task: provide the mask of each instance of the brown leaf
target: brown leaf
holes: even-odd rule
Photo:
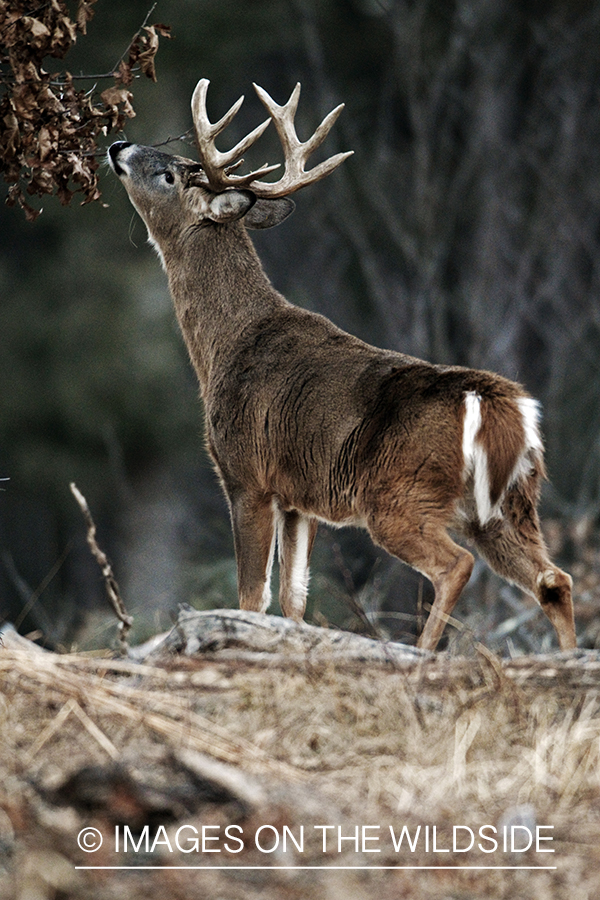
[[[56,142],[52,140],[50,131],[46,126],[42,126],[39,131],[38,137],[39,157],[41,161],[45,161],[56,148]]]
[[[18,185],[14,185],[9,188],[7,202],[6,200],[8,206],[13,206],[17,201],[24,211],[27,221],[34,222],[43,210],[37,210],[29,205],[26,201],[21,189]]]
[[[48,51],[51,56],[58,58],[63,58],[76,40],[76,24],[66,16],[60,19],[53,31]]]
[[[6,126],[6,130],[2,135],[4,149],[2,154],[10,158],[15,156],[17,152],[20,140],[19,129],[19,122],[13,110],[2,118]]]
[[[21,20],[23,27],[29,31],[28,41],[31,47],[38,49],[46,46],[48,38],[50,37],[51,33],[44,23],[35,18],[28,16],[24,16]]]
[[[41,80],[41,76],[38,68],[34,61],[30,59],[21,59],[11,54],[11,64],[13,71],[15,80],[17,84]]]
[[[58,99],[52,90],[47,86],[42,87],[38,94],[38,101],[43,108],[47,111],[56,114],[65,113],[65,108],[63,105]]]
[[[27,187],[27,192],[31,195],[36,195],[50,194],[53,192],[54,182],[53,173],[50,168],[41,168],[38,161],[37,165],[35,160],[30,160],[33,167],[33,173],[30,182]]]
[[[127,119],[135,116],[129,87],[133,80],[132,66],[136,65],[149,77],[156,81],[155,60],[160,36],[169,37],[169,27],[161,24],[144,26],[131,42],[128,53],[114,74],[115,84],[100,95],[75,89],[73,79],[68,72],[49,74],[43,68],[44,60],[50,56],[63,57],[73,45],[79,32],[85,34],[88,21],[92,18],[97,0],[77,0],[76,13],[72,20],[65,0],[46,0],[35,4],[28,0],[0,0],[0,61],[3,85],[0,95],[0,171],[9,188],[8,204],[21,206],[31,222],[41,213],[28,204],[25,194],[41,196],[54,193],[63,204],[68,204],[76,191],[83,194],[85,204],[100,198],[97,174],[97,138],[114,129],[122,129]]]
[[[132,93],[125,88],[117,85],[107,89],[101,93],[101,98],[105,105],[110,108],[113,113],[119,113],[118,105],[123,103],[123,108],[122,112],[129,118],[135,117],[135,112],[131,104],[131,101],[133,97]]]
[[[17,116],[21,120],[33,120],[38,116],[39,112],[37,102],[37,94],[33,85],[27,84],[16,85],[12,95],[12,106]]]
[[[143,73],[155,82],[157,81],[154,61],[159,45],[159,39],[154,26],[146,26],[144,30],[147,32],[147,37],[142,36],[139,44],[145,48],[139,55],[138,59]]]
[[[119,65],[118,70],[115,74],[117,81],[123,84],[128,86],[132,83],[133,79],[133,75],[131,70],[131,66],[122,59]]]
[[[68,206],[72,197],[74,192],[68,188],[67,184],[59,182],[58,187],[56,192],[60,202],[64,206]]]
[[[160,23],[154,23],[153,27],[154,27],[160,36],[170,39],[171,37],[171,26]]]
[[[76,18],[77,27],[80,32],[85,35],[87,32],[87,22],[91,20],[95,13],[92,7],[96,0],[79,0]]]

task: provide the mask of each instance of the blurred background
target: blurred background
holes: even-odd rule
[[[265,117],[250,84],[255,80],[282,104],[298,80],[303,87],[296,127],[305,138],[331,108],[344,101],[346,108],[322,150],[325,155],[352,148],[356,154],[330,178],[299,193],[295,214],[277,229],[252,235],[270,279],[292,302],[320,312],[369,342],[439,362],[491,369],[523,383],[543,404],[549,475],[541,509],[551,551],[575,576],[580,642],[594,647],[600,614],[600,581],[597,530],[600,507],[600,0],[290,0],[162,0],[150,19],[171,25],[173,40],[162,40],[156,60],[158,84],[140,78],[132,84],[136,114],[120,137],[147,145],[183,134],[191,125],[189,99],[199,77],[211,79],[208,107],[214,121],[244,92],[247,100],[221,144],[227,147]],[[0,616],[53,647],[104,647],[114,641],[115,623],[107,607],[100,572],[86,545],[84,522],[68,487],[73,480],[87,498],[129,610],[135,617],[134,641],[169,627],[180,601],[202,608],[236,606],[235,568],[227,509],[203,445],[202,411],[195,380],[175,323],[164,274],[120,183],[104,169],[101,202],[65,208],[45,197],[43,214],[30,225],[19,208],[0,207],[0,476],[11,479],[0,484]],[[365,533],[321,527],[313,560],[308,620],[411,641],[431,594],[429,583],[374,547]],[[555,646],[551,628],[537,608],[479,565],[455,612],[463,627],[446,629],[456,648],[480,639],[502,654],[536,651]],[[48,69],[90,74],[111,71],[147,15],[150,0],[99,0],[87,31],[64,61],[50,60]],[[281,152],[267,131],[247,163],[278,160]],[[175,142],[172,151],[193,157],[193,147]]]

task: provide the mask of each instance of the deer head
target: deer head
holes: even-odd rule
[[[325,177],[336,169],[353,151],[338,153],[306,172],[305,166],[308,158],[324,141],[343,108],[343,103],[329,113],[310,138],[303,143],[298,139],[294,123],[300,92],[300,84],[296,85],[287,103],[280,107],[261,86],[253,85],[270,116],[229,150],[223,153],[216,148],[215,140],[230,124],[243,103],[243,95],[216,124],[210,122],[205,108],[209,81],[201,78],[193,94],[191,105],[200,162],[124,142],[117,142],[109,149],[109,161],[126,188],[133,204],[146,223],[152,242],[159,247],[175,233],[194,228],[205,222],[224,224],[241,219],[250,228],[266,228],[279,224],[294,210],[294,204],[287,196]],[[285,165],[283,176],[277,182],[266,182],[260,179],[279,168],[279,164],[266,165],[247,174],[239,174],[244,155],[273,121],[284,151]]]

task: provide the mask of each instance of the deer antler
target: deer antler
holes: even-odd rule
[[[287,103],[282,106],[278,105],[262,87],[253,84],[259,98],[271,116],[284,151],[285,159],[285,171],[280,180],[274,183],[255,182],[250,185],[252,191],[259,197],[280,197],[290,194],[307,185],[315,182],[325,177],[337,168],[353,151],[339,153],[319,164],[307,173],[304,168],[307,159],[323,142],[344,108],[344,104],[339,105],[327,115],[310,138],[303,143],[297,138],[294,121],[300,95],[301,85],[297,83]]]
[[[322,144],[344,107],[340,105],[327,115],[311,137],[305,143],[299,140],[295,131],[294,120],[300,94],[300,83],[296,85],[287,103],[280,107],[263,88],[253,85],[261,101],[271,116],[258,126],[229,151],[222,153],[215,146],[215,139],[231,122],[241,107],[244,97],[240,98],[220,120],[214,124],[209,121],[206,110],[206,97],[209,81],[203,78],[198,83],[192,98],[192,111],[201,163],[209,186],[218,193],[230,187],[247,187],[259,197],[276,198],[288,195],[307,185],[322,179],[336,169],[353,151],[339,153],[319,164],[307,172],[304,167],[309,155]],[[231,172],[243,163],[242,156],[255,142],[273,120],[285,155],[285,171],[279,181],[272,183],[257,180],[280,166],[266,165],[246,175],[236,175]]]
[[[222,153],[215,147],[215,139],[231,122],[239,110],[244,100],[243,94],[238,100],[220,120],[214,124],[209,121],[206,109],[206,99],[209,79],[200,79],[194,91],[191,103],[193,120],[195,128],[200,160],[209,185],[215,192],[221,192],[230,187],[245,187],[253,180],[279,167],[279,165],[264,166],[246,175],[232,175],[231,170],[237,168],[243,161],[242,156],[262,134],[271,122],[270,118],[259,125],[229,151]]]

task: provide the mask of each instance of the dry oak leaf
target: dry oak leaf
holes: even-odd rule
[[[113,126],[114,128],[118,120],[123,114],[129,118],[133,118],[136,114],[131,103],[133,95],[127,88],[120,86],[112,86],[101,93],[101,98],[105,105],[110,108],[113,118]],[[118,109],[118,104],[123,104],[123,110]]]
[[[87,22],[91,20],[95,14],[92,6],[97,0],[79,0],[78,10],[76,16],[77,27],[80,32],[85,35],[87,32]]]

